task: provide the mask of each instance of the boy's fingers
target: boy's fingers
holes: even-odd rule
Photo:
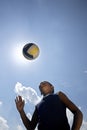
[[[18,96],[18,100],[22,101],[22,97],[20,96]]]

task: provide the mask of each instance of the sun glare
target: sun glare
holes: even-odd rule
[[[15,45],[17,46],[13,47],[13,60],[16,62],[14,63],[21,64],[25,64],[29,61],[23,56],[22,51],[24,45],[18,44],[20,45]]]
[[[14,63],[15,64],[19,65],[18,64],[21,66],[26,65],[30,62],[31,63],[32,61],[32,63],[36,62],[38,58],[34,60],[30,60],[26,59],[23,55],[22,50],[25,44],[19,44],[15,45],[14,43],[15,47],[14,45],[11,50],[12,50],[11,55],[12,53],[12,59]]]

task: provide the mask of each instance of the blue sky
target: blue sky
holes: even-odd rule
[[[4,0],[0,0],[0,59],[0,130],[25,130],[24,126],[23,126],[18,113],[15,106],[14,100],[17,94],[23,95],[26,100],[26,104],[25,109],[26,113],[32,115],[34,108],[35,103],[37,98],[39,99],[40,93],[38,89],[38,86],[41,81],[46,80],[52,83],[55,87],[55,92],[62,90],[82,111],[84,115],[84,124],[81,130],[86,130],[87,126],[87,105],[86,101],[87,97],[87,1],[85,0]],[[33,61],[29,61],[25,59],[21,53],[22,48],[25,44],[31,42],[36,43],[40,49],[40,54],[38,58]],[[33,96],[28,93],[33,93],[35,97],[31,97]],[[71,120],[71,115],[69,115],[69,116]]]

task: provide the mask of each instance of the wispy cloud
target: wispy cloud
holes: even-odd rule
[[[9,127],[7,123],[7,119],[6,121],[3,117],[0,116],[0,130],[9,130]]]
[[[4,117],[0,116],[0,130],[9,130],[9,125],[8,127],[7,121]],[[1,100],[0,102],[0,106],[2,106],[3,102]]]
[[[72,111],[71,113],[69,109],[68,108],[66,112],[67,112],[68,121],[70,125],[70,128],[72,126],[73,118],[73,116]]]
[[[81,130],[87,130],[87,121],[83,120],[83,124],[82,125]]]
[[[20,125],[18,125],[17,128],[17,130],[24,130],[22,126]]]
[[[19,95],[20,95],[24,98],[26,102],[28,101],[33,104],[36,105],[41,99],[37,94],[37,93],[34,89],[30,87],[26,87],[21,84],[22,83],[17,82],[15,86],[15,90],[14,88],[16,94]]]

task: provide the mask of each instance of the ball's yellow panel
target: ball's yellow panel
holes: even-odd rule
[[[36,45],[32,45],[27,51],[28,54],[33,55],[33,57],[37,57],[39,54],[39,49]]]

